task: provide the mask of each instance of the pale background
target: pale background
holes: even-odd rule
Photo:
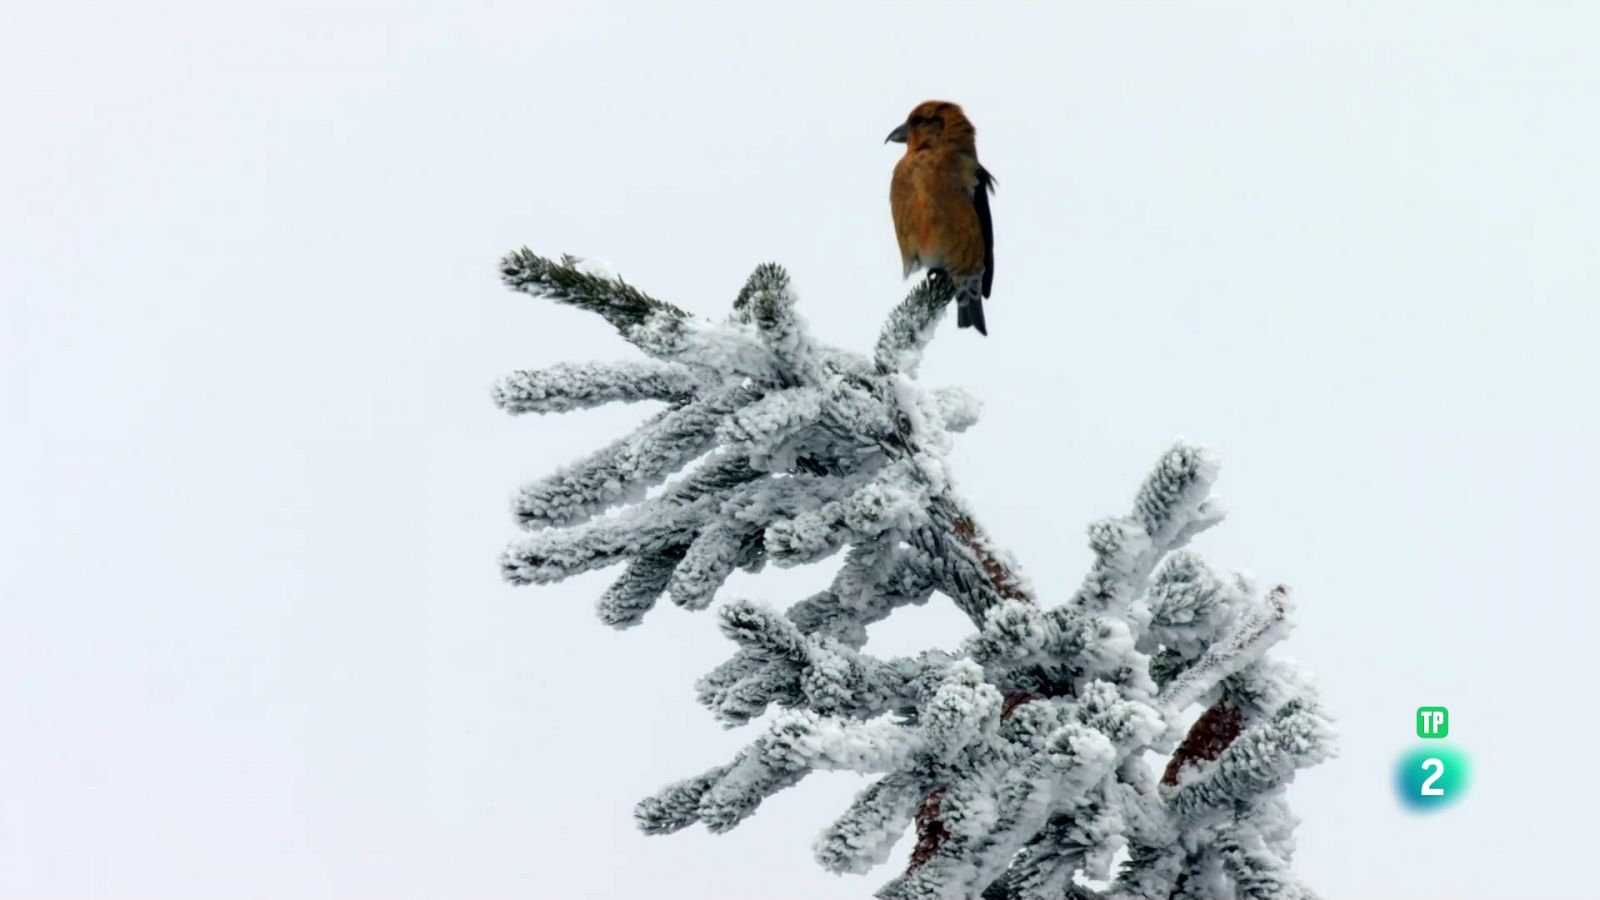
[[[513,246],[603,256],[639,286],[706,315],[720,315],[756,262],[785,262],[819,334],[862,349],[904,289],[887,214],[888,132],[922,98],[957,99],[978,123],[982,159],[997,175],[998,262],[988,341],[946,325],[924,370],[927,382],[968,385],[988,406],[955,455],[963,490],[1049,598],[1064,598],[1087,566],[1082,526],[1126,508],[1146,467],[1180,434],[1218,445],[1232,518],[1200,543],[1214,558],[1297,587],[1300,625],[1283,649],[1319,676],[1343,732],[1341,757],[1301,777],[1289,794],[1304,822],[1296,869],[1329,898],[1591,898],[1596,779],[1594,538],[1600,498],[1596,291],[1599,287],[1600,9],[1591,4],[916,5],[680,8],[578,4],[220,3],[71,5],[33,0],[0,7],[0,277],[6,434],[0,654],[0,896],[36,898],[862,898],[892,873],[836,878],[812,863],[808,844],[863,782],[851,776],[812,777],[727,837],[638,835],[631,804],[662,784],[726,759],[750,732],[723,732],[692,700],[692,680],[731,652],[708,615],[659,608],[638,631],[610,632],[591,613],[610,571],[542,590],[504,587],[496,570],[514,487],[626,430],[640,408],[511,420],[489,405],[488,384],[508,369],[631,353],[598,319],[505,292],[494,265]],[[1450,707],[1454,742],[1478,764],[1474,792],[1440,817],[1407,815],[1391,794],[1389,765],[1414,739],[1410,714],[1424,703]],[[870,647],[886,653],[958,642],[969,626],[933,605],[880,628]],[[733,589],[786,604],[829,577],[829,566],[739,579]]]

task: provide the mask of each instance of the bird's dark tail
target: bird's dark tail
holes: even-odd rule
[[[958,300],[958,328],[975,328],[979,334],[987,336],[986,324],[981,296],[960,296]]]

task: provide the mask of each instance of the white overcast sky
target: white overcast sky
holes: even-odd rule
[[[1300,625],[1281,650],[1318,675],[1343,732],[1341,757],[1299,778],[1289,797],[1303,821],[1296,869],[1329,898],[1593,898],[1595,676],[1600,247],[1600,7],[1584,3],[908,4],[633,6],[569,3],[16,3],[0,6],[0,342],[5,423],[0,642],[0,896],[24,898],[861,898],[890,876],[832,877],[811,862],[809,842],[864,782],[844,774],[809,778],[728,836],[641,837],[630,820],[636,799],[728,757],[751,733],[722,731],[693,701],[692,681],[731,652],[710,615],[663,608],[626,634],[599,625],[592,609],[611,572],[544,589],[510,589],[497,578],[512,489],[626,430],[640,408],[511,420],[490,406],[487,386],[510,369],[631,354],[600,320],[504,291],[494,263],[514,246],[603,257],[641,288],[707,315],[721,315],[753,265],[773,258],[789,266],[816,332],[861,349],[904,289],[888,216],[889,132],[920,99],[961,101],[978,126],[981,158],[996,174],[997,272],[987,341],[945,324],[924,380],[968,386],[987,406],[954,455],[963,490],[1049,599],[1066,597],[1088,564],[1084,524],[1126,510],[1142,474],[1175,436],[1216,444],[1231,518],[1199,544],[1218,561],[1296,586]],[[1414,707],[1450,707],[1453,740],[1478,766],[1471,794],[1436,818],[1403,813],[1390,789],[1390,765],[1414,740]],[[958,642],[969,628],[957,613],[934,604],[879,627],[869,647],[887,653]],[[739,578],[730,590],[786,604],[827,580],[830,565]]]

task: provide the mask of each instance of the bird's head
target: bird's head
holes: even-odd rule
[[[959,105],[946,101],[930,100],[920,104],[912,110],[907,119],[889,134],[885,142],[905,143],[911,152],[947,144],[969,149],[974,146],[975,130]]]

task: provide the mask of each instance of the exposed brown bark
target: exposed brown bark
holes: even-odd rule
[[[1244,727],[1244,718],[1241,712],[1224,701],[1219,701],[1205,712],[1193,725],[1166,767],[1162,780],[1163,785],[1175,785],[1182,770],[1191,765],[1216,759],[1240,734]]]
[[[1037,699],[1041,699],[1042,695],[1025,691],[1012,691],[1004,694],[1001,716],[1002,720],[1008,718],[1016,708]]]
[[[971,553],[988,584],[986,593],[1001,599],[1032,602],[1034,598],[1023,588],[1019,579],[996,555],[970,515],[958,512],[948,519],[951,532]],[[933,790],[925,799],[917,814],[916,821],[917,842],[908,862],[906,871],[909,875],[932,858],[949,835],[939,816],[940,804],[948,789],[942,786]],[[1018,707],[1040,696],[1028,692],[1009,692],[1003,697],[1002,718],[1008,717]],[[955,598],[981,628],[983,623],[982,613],[987,607],[978,596]]]
[[[1032,602],[1033,598],[1024,590],[1016,576],[995,556],[986,539],[979,531],[974,521],[968,516],[962,515],[953,521],[953,531],[973,552],[996,593],[1007,599]]]
[[[942,800],[948,789],[940,786],[928,794],[916,816],[916,827],[917,841],[911,854],[907,869],[908,874],[919,868],[935,855],[949,834],[939,817]]]
[[[909,860],[906,872],[910,874],[932,858],[949,835],[947,830],[938,818],[942,801],[948,789],[941,786],[930,792],[919,809],[916,818],[917,841]],[[1004,694],[1001,719],[1009,717],[1015,709],[1043,696],[1035,693],[1023,691],[1015,691]]]

